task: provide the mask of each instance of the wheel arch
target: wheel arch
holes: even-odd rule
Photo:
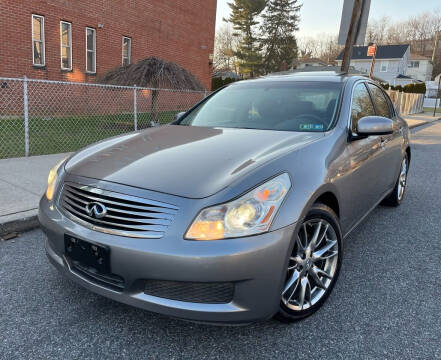
[[[410,146],[407,146],[405,151],[408,157],[408,163],[410,163],[411,159],[411,151]]]
[[[323,193],[320,195],[318,195],[313,203],[321,203],[327,206],[333,210],[339,219],[340,219],[340,205],[337,196],[331,191],[327,190],[327,191]]]

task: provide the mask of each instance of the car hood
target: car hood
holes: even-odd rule
[[[75,154],[67,163],[65,168],[68,173],[75,175],[118,183],[189,198],[203,198],[215,194],[246,173],[267,162],[286,153],[324,136],[324,133],[305,133],[248,129],[216,128],[169,125],[127,135],[101,142]]]

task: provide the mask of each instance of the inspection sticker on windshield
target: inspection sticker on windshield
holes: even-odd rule
[[[300,124],[300,130],[312,130],[319,131],[324,129],[324,125],[322,124]]]

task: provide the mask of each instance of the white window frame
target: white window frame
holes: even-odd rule
[[[96,74],[96,29],[91,27],[87,27],[85,28],[86,46],[86,73],[91,74]],[[88,50],[87,35],[88,30],[92,30],[94,35],[93,38],[93,50]],[[93,52],[94,54],[94,71],[92,71],[87,68],[88,62],[88,54],[89,52]]]
[[[420,66],[420,61],[418,60],[412,60],[414,61],[410,61],[408,67],[409,68],[413,68],[418,69]],[[416,65],[418,66],[415,66]]]
[[[382,61],[380,65],[380,72],[388,72],[388,68],[389,62],[387,61]],[[383,67],[384,65],[385,69],[383,71]]]
[[[131,64],[131,52],[132,38],[127,36],[122,36],[122,64],[124,67],[124,58],[125,60],[124,53],[124,40],[127,39],[129,40],[128,55],[127,60],[128,58],[128,64]]]
[[[45,65],[45,35],[44,16],[35,14],[32,14],[31,18],[32,40],[32,60],[33,66],[42,67],[46,66]],[[41,43],[41,47],[40,48],[41,50],[42,62],[41,64],[37,64],[34,62],[35,58],[34,49],[34,42],[37,41]],[[40,33],[41,37],[40,40],[34,40],[34,18],[40,18],[41,20],[41,26]]]
[[[65,21],[60,21],[60,65],[62,70],[72,70],[72,23]],[[68,46],[64,46],[63,44],[62,37],[62,28],[63,24],[67,24],[69,27],[69,33],[68,40],[69,44]],[[67,68],[63,67],[63,47],[68,47],[69,47],[69,58],[70,67]]]

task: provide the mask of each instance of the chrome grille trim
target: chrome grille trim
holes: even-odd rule
[[[66,182],[63,186],[58,202],[58,206],[62,209],[63,213],[72,220],[84,226],[96,231],[122,236],[141,238],[162,238],[167,228],[172,222],[178,210],[176,206],[153,200],[101,189],[89,186]],[[90,216],[86,210],[86,205],[91,202],[98,202],[105,205],[107,210],[106,216],[100,219]]]

